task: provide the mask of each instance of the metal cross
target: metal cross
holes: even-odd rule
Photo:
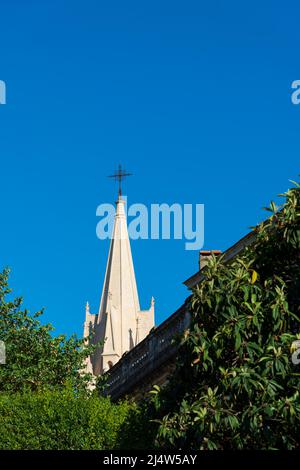
[[[124,178],[125,180],[125,177],[133,175],[131,173],[127,173],[125,169],[122,169],[122,167],[119,163],[118,170],[112,175],[107,176],[110,178],[114,178],[116,182],[117,180],[119,184],[119,189],[118,193],[120,197],[122,194],[121,187],[121,183]]]

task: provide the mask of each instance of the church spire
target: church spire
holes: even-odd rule
[[[120,356],[125,351],[130,349],[131,338],[130,331],[135,331],[136,327],[136,319],[140,308],[135,275],[130,244],[127,227],[125,211],[125,201],[120,195],[116,204],[115,222],[114,225],[113,236],[111,241],[106,271],[99,312],[99,322],[104,321],[105,316],[110,315],[111,319],[111,325],[107,325],[108,328],[114,328],[110,335],[115,337],[115,348],[114,352]],[[104,345],[104,352],[109,346]]]
[[[112,176],[119,181],[119,193],[116,208],[113,232],[108,257],[99,310],[94,320],[95,341],[104,341],[104,344],[92,359],[94,374],[99,375],[116,363],[126,351],[131,349],[146,336],[154,325],[154,303],[152,302],[149,310],[141,311],[140,306],[129,237],[127,227],[125,201],[122,197],[121,184],[123,178],[130,175],[119,165],[118,171]],[[88,312],[89,319],[93,316]]]

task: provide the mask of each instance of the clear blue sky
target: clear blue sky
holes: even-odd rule
[[[130,202],[205,203],[205,248],[225,250],[247,232],[249,227],[266,217],[262,207],[288,188],[290,179],[297,179],[300,169],[300,106],[291,105],[291,82],[300,78],[299,43],[299,2],[259,1],[160,1],[44,0],[5,0],[0,3],[0,79],[7,83],[7,104],[0,107],[1,182],[0,187],[1,220],[0,239],[0,265],[12,267],[11,281],[15,294],[24,296],[25,305],[33,312],[45,305],[45,320],[54,323],[58,333],[82,333],[85,301],[89,299],[93,313],[98,309],[109,243],[96,238],[96,208],[101,202],[115,201],[117,187],[107,177],[120,161],[136,175],[126,182],[125,190]],[[182,282],[197,270],[197,253],[185,250],[183,241],[133,241],[132,247],[142,307],[147,308],[152,294],[156,299],[157,323],[161,322],[179,306],[188,294]]]

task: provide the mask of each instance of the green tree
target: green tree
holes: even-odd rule
[[[292,362],[293,342],[300,339],[300,316],[299,303],[300,281],[300,186],[297,184],[285,194],[286,200],[280,210],[272,203],[269,209],[272,213],[269,219],[255,228],[256,238],[254,243],[229,264],[225,264],[222,257],[212,259],[205,272],[205,280],[195,288],[190,303],[192,318],[191,325],[182,338],[177,367],[168,387],[164,390],[154,389],[154,397],[148,408],[149,419],[154,420],[158,426],[155,443],[158,447],[193,449],[299,449],[300,421],[300,371],[298,366]]]
[[[6,349],[6,364],[0,364],[0,391],[16,392],[24,389],[40,390],[46,387],[63,387],[67,381],[72,382],[78,389],[85,388],[91,379],[91,375],[82,373],[85,358],[93,351],[94,347],[84,347],[84,341],[74,335],[67,339],[65,335],[52,336],[53,327],[49,324],[43,325],[39,320],[42,310],[31,316],[26,309],[22,309],[22,298],[9,299],[11,292],[8,285],[9,270],[5,269],[0,275],[0,340],[4,341]]]

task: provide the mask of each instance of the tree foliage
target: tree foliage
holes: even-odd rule
[[[292,362],[293,342],[300,339],[300,310],[299,303],[300,281],[300,186],[297,184],[284,195],[286,200],[283,206],[277,209],[273,202],[270,207],[271,217],[254,229],[256,236],[255,242],[230,263],[224,263],[223,257],[213,258],[205,272],[205,280],[194,289],[190,304],[192,319],[191,325],[182,338],[177,367],[168,387],[163,390],[153,389],[154,397],[148,408],[149,417],[157,423],[156,445],[160,447],[190,449],[294,449],[299,447],[300,424],[300,367]]]
[[[93,347],[83,347],[85,342],[74,335],[68,338],[64,335],[52,336],[53,327],[49,324],[43,325],[38,318],[44,312],[40,311],[31,316],[26,309],[22,309],[22,298],[10,299],[11,291],[8,286],[9,269],[5,269],[0,275],[0,339],[5,343],[6,353],[6,364],[0,364],[0,391],[18,392],[24,389],[35,390],[40,390],[44,388],[63,387],[67,381],[72,381],[76,388],[85,388],[92,376],[82,373],[85,358],[93,351]]]

